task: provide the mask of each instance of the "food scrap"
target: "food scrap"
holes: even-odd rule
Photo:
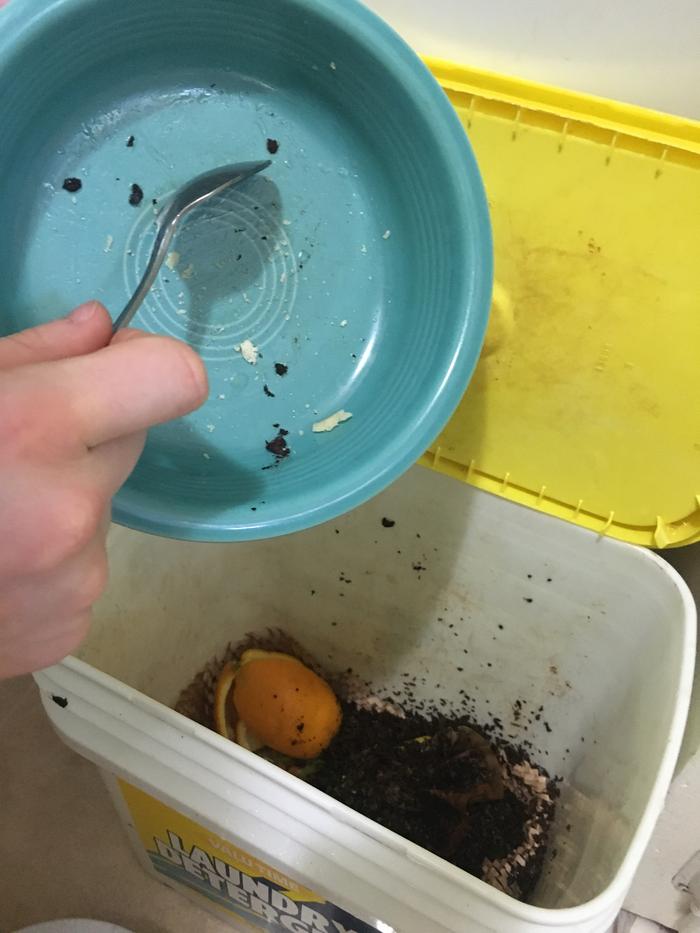
[[[386,700],[349,668],[345,673],[326,672],[304,648],[282,630],[272,630],[228,647],[221,658],[213,658],[181,693],[175,709],[275,764],[372,820],[521,901],[531,894],[542,871],[558,789],[545,770],[534,764],[525,750],[499,737],[496,718],[492,727],[478,725],[462,710],[416,708],[408,699],[416,682],[406,673],[406,696],[392,692],[393,700]]]
[[[134,146],[135,138],[133,135],[130,135],[127,140],[126,145],[128,148],[132,148]]]
[[[287,444],[286,439],[289,433],[285,428],[280,428],[276,436],[270,441],[265,441],[265,446],[266,450],[274,455],[276,464],[288,456],[291,451]],[[267,469],[270,467],[265,467],[262,469]]]
[[[63,189],[70,193],[74,193],[78,191],[82,188],[82,182],[79,178],[73,177],[69,177],[64,180],[62,185]]]
[[[342,717],[340,704],[328,683],[294,656],[280,652],[271,652],[260,649],[245,650],[237,663],[229,662],[222,670],[216,685],[213,714],[216,731],[251,751],[258,751],[265,747],[294,759],[307,760],[317,758],[328,746],[340,728]]]
[[[257,362],[259,353],[258,348],[254,345],[250,339],[246,339],[239,344],[234,345],[234,350],[240,353],[244,360],[251,365],[255,365]]]
[[[312,431],[316,433],[330,432],[340,424],[352,418],[352,413],[345,411],[341,409],[326,418],[312,424]]]
[[[134,183],[131,185],[131,189],[129,197],[129,204],[133,206],[138,206],[143,199],[144,193],[141,187],[138,184]]]
[[[165,261],[165,264],[170,270],[174,270],[178,264],[180,257],[180,253],[176,251],[172,251],[167,254]]]
[[[276,374],[281,377],[286,375],[288,371],[288,366],[284,364],[279,362],[275,362],[274,367]]]
[[[268,385],[264,383],[263,388],[264,393],[267,397],[274,398],[275,394],[270,390]]]
[[[272,154],[276,154],[279,149],[279,143],[276,139],[268,138],[266,142],[266,146],[268,153]]]

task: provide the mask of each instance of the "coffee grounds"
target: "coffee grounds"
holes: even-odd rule
[[[214,728],[213,709],[216,682],[224,664],[239,661],[244,651],[253,648],[290,654],[328,680],[343,707],[343,720],[337,736],[313,767],[300,769],[298,761],[270,759],[347,806],[519,900],[528,900],[541,874],[547,851],[547,836],[554,817],[558,786],[545,770],[531,763],[527,750],[492,736],[462,712],[420,712],[379,697],[351,668],[337,674],[323,670],[314,657],[284,631],[272,629],[229,645],[219,657],[212,658],[181,692],[174,709],[208,728]]]
[[[307,778],[312,785],[371,819],[474,875],[481,876],[484,859],[502,859],[522,843],[527,808],[511,791],[501,789],[501,799],[473,801],[459,809],[437,796],[435,792],[463,796],[468,789],[489,784],[490,776],[482,754],[476,748],[467,753],[460,749],[455,719],[437,716],[432,719],[409,713],[402,719],[388,712],[361,709],[343,702],[343,722],[339,733],[323,755],[318,769]],[[525,895],[536,878],[527,880],[520,878],[520,888]]]
[[[265,442],[265,447],[267,451],[274,455],[277,463],[288,456],[290,454],[290,450],[285,439],[289,432],[285,428],[280,428],[276,436],[271,440]]]
[[[144,193],[141,187],[138,184],[134,183],[131,186],[129,198],[129,204],[133,206],[138,206],[143,199]]]

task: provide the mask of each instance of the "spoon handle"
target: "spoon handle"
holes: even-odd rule
[[[154,282],[159,271],[165,259],[176,228],[176,222],[170,222],[160,227],[147,265],[142,278],[133,294],[126,305],[113,324],[112,333],[114,335],[130,323]]]

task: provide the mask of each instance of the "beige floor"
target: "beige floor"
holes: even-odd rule
[[[83,916],[117,923],[139,933],[229,933],[231,929],[145,874],[134,859],[106,791],[94,767],[65,747],[54,734],[43,712],[34,683],[29,677],[0,683],[0,933],[6,933],[39,921]]]

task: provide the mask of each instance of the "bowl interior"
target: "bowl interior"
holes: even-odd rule
[[[88,297],[99,297],[116,317],[142,272],[152,243],[157,214],[168,194],[190,177],[220,164],[271,157],[271,169],[185,219],[172,254],[134,324],[190,341],[208,366],[212,394],[207,404],[191,416],[152,430],[143,458],[114,503],[117,519],[141,529],[185,537],[218,539],[255,537],[291,531],[330,517],[362,501],[405,469],[437,435],[464,390],[480,349],[490,296],[491,261],[488,219],[478,171],[455,115],[416,57],[381,23],[355,3],[332,4],[305,0],[227,0],[130,2],[25,0],[0,39],[0,79],[14,90],[0,101],[0,211],[5,221],[0,232],[0,333],[52,319]],[[330,433],[313,433],[312,424],[342,408],[354,416]],[[291,453],[278,463],[265,446],[282,428]],[[260,350],[257,365],[248,364],[236,348],[248,339]],[[64,178],[80,178],[80,191],[64,191]],[[139,205],[130,204],[133,184],[144,192]]]

